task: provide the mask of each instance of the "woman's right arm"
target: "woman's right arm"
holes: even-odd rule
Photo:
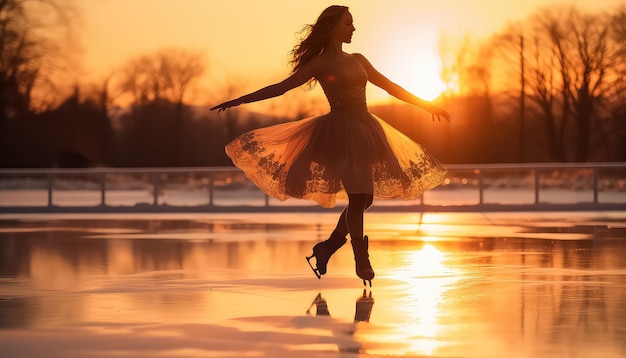
[[[363,55],[356,54],[357,57],[361,62],[368,74],[368,80],[377,86],[387,91],[391,95],[401,100],[419,107],[431,113],[434,121],[435,115],[440,121],[440,116],[450,121],[450,114],[440,108],[435,106],[431,103],[412,94],[400,86],[390,80],[375,69]]]
[[[315,61],[311,60],[291,75],[282,81],[268,86],[256,91],[235,99],[222,103],[211,108],[211,110],[218,110],[218,113],[232,107],[247,103],[255,102],[279,96],[294,88],[301,86],[312,78],[315,72]]]

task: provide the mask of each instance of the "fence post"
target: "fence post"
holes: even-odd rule
[[[158,205],[159,185],[157,173],[152,172],[154,173],[151,174],[153,185],[153,206],[157,206]]]
[[[105,195],[106,189],[106,173],[102,172],[100,177],[101,183],[101,201],[100,205],[103,206],[107,205],[106,204],[106,193]]]
[[[53,188],[53,178],[54,174],[53,173],[49,173],[48,176],[48,207],[51,207],[53,203],[53,198],[52,194]]]
[[[539,179],[539,168],[533,168],[534,178],[535,200],[534,204],[536,205],[539,204],[539,184],[540,186]]]
[[[598,204],[598,168],[593,168],[593,202],[594,204]]]
[[[212,207],[214,206],[214,176],[212,172],[209,172],[208,175],[208,179],[209,199],[209,206]]]
[[[479,205],[483,205],[484,184],[483,179],[483,170],[477,169],[475,170],[478,171],[479,189]]]

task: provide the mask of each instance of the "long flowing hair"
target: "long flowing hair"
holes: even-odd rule
[[[317,55],[321,54],[327,44],[333,29],[339,22],[346,11],[349,11],[347,6],[333,5],[328,7],[321,13],[316,21],[313,25],[305,25],[300,33],[304,35],[297,45],[291,50],[290,55],[291,58],[289,62],[292,66],[292,74],[300,68],[306,63]]]

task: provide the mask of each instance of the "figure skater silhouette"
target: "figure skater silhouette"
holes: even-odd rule
[[[279,96],[308,82],[319,82],[331,107],[327,114],[253,130],[238,137],[226,146],[226,152],[233,162],[264,192],[280,200],[295,198],[312,200],[324,207],[334,207],[337,197],[343,198],[347,195],[348,203],[329,238],[314,245],[312,255],[305,257],[318,279],[327,272],[327,264],[331,256],[347,242],[346,236],[350,234],[357,276],[370,285],[375,274],[369,259],[368,238],[363,231],[364,212],[372,205],[374,198],[387,199],[393,198],[416,199],[425,191],[440,184],[446,171],[439,161],[418,144],[379,118],[368,112],[365,89],[368,81],[385,90],[392,96],[430,112],[433,118],[450,120],[450,116],[447,112],[413,95],[378,72],[363,55],[343,52],[343,43],[350,43],[355,29],[352,16],[347,7],[334,5],[324,9],[313,25],[305,25],[303,38],[291,51],[292,72],[286,79],[235,99],[216,105],[211,109],[220,112],[239,105]],[[310,261],[315,256],[315,267]]]

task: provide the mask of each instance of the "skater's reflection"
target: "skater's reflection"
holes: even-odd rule
[[[330,311],[329,313],[327,304],[326,300],[321,296],[321,293],[318,293],[314,300],[309,307],[306,312],[306,315],[309,316],[311,315],[311,310],[315,305],[316,307],[316,312],[315,316],[330,316]]]
[[[374,301],[371,290],[367,296],[366,291],[364,288],[362,296],[357,299],[356,304],[355,315],[354,322],[369,322],[371,314],[372,309],[374,304]]]
[[[367,291],[368,290],[364,289],[362,295],[357,299],[356,304],[355,315],[354,322],[369,322],[369,321],[374,303],[371,290],[367,295]],[[315,312],[315,316],[330,316],[327,302],[322,296],[319,292],[306,312],[307,315],[311,316],[311,310],[315,305],[316,309]]]

